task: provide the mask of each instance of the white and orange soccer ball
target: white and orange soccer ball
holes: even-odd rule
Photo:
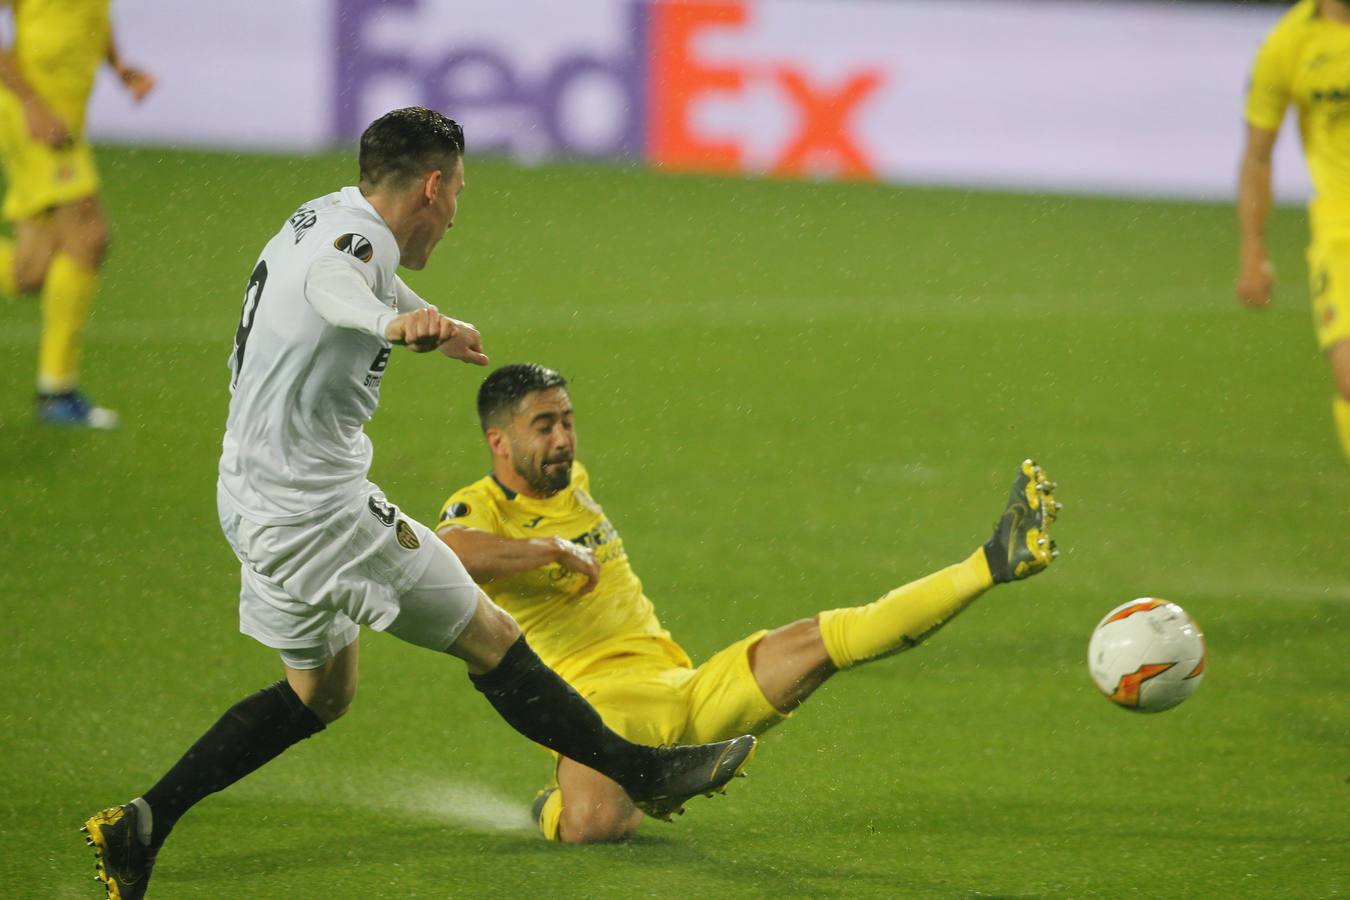
[[[1089,643],[1088,662],[1091,675],[1097,686],[1108,699],[1124,708],[1140,712],[1159,712],[1175,707],[1189,697],[1199,687],[1206,665],[1206,647],[1201,629],[1181,607],[1168,601],[1154,598],[1140,598],[1121,605],[1108,613],[1094,629]]]

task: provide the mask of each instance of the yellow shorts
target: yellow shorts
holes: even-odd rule
[[[7,186],[2,212],[5,220],[20,221],[36,217],[51,209],[98,193],[100,183],[90,145],[81,137],[58,150],[33,139],[29,133],[21,105],[10,92],[0,90],[0,159],[5,171]]]
[[[1312,297],[1314,325],[1319,347],[1324,350],[1337,343],[1350,340],[1350,204],[1315,199],[1309,208],[1312,239],[1307,251],[1310,293]]]
[[[1343,233],[1332,237],[1314,241],[1307,251],[1315,330],[1319,348],[1324,350],[1337,343],[1350,340],[1350,234]]]
[[[763,629],[727,647],[696,668],[676,665],[655,641],[651,653],[633,653],[631,640],[623,643],[624,654],[600,660],[570,682],[594,706],[608,726],[627,739],[651,745],[712,742],[748,733],[759,734],[788,717],[769,703],[752,674],[749,661],[749,649],[769,632]]]

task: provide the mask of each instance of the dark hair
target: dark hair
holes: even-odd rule
[[[465,142],[461,125],[437,112],[419,106],[392,110],[374,121],[361,136],[359,150],[360,177],[362,184],[374,187],[388,183],[396,186],[414,179],[431,170],[453,168],[454,164],[465,153]]]
[[[556,371],[533,363],[517,363],[504,366],[491,373],[480,386],[477,397],[477,409],[481,427],[485,432],[504,410],[511,415],[518,405],[528,394],[567,385],[567,379]]]

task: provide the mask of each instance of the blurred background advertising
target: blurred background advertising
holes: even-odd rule
[[[88,121],[96,142],[306,152],[348,145],[371,119],[393,107],[418,103],[446,112],[464,124],[472,153],[492,153],[530,163],[559,158],[617,159],[664,169],[922,184],[1212,199],[1231,197],[1241,136],[1243,90],[1252,55],[1285,4],[956,0],[774,0],[689,3],[669,0],[295,0],[238,0],[228,5],[118,0],[113,11],[129,55],[154,62],[162,87],[134,115],[128,98],[106,77],[99,80]],[[1275,182],[1280,200],[1305,199],[1308,183],[1294,140],[1278,148]]]

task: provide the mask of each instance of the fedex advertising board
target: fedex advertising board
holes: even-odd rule
[[[1231,197],[1241,134],[1242,93],[1250,57],[1281,9],[1047,0],[1022,5],[990,0],[578,0],[564,4],[543,0],[307,0],[287,7],[285,21],[313,17],[306,36],[278,49],[251,24],[239,44],[268,45],[269,118],[235,121],[232,144],[255,132],[269,146],[289,128],[297,147],[350,142],[373,117],[394,106],[418,103],[444,110],[464,123],[473,152],[498,152],[529,160],[563,157],[630,158],[667,169],[1115,193]],[[1276,184],[1286,200],[1306,196],[1306,178],[1292,134],[1281,140]],[[153,65],[154,16],[145,15],[135,37],[129,20],[122,43]],[[192,114],[174,118],[186,141],[221,131],[219,113],[198,132]],[[236,40],[221,27],[192,51],[205,55]],[[164,7],[153,0],[118,0],[129,14]],[[95,115],[95,133],[132,137]],[[125,125],[160,137],[160,125]],[[234,112],[241,105],[222,98],[214,108]],[[287,91],[295,91],[294,115],[285,115]]]

